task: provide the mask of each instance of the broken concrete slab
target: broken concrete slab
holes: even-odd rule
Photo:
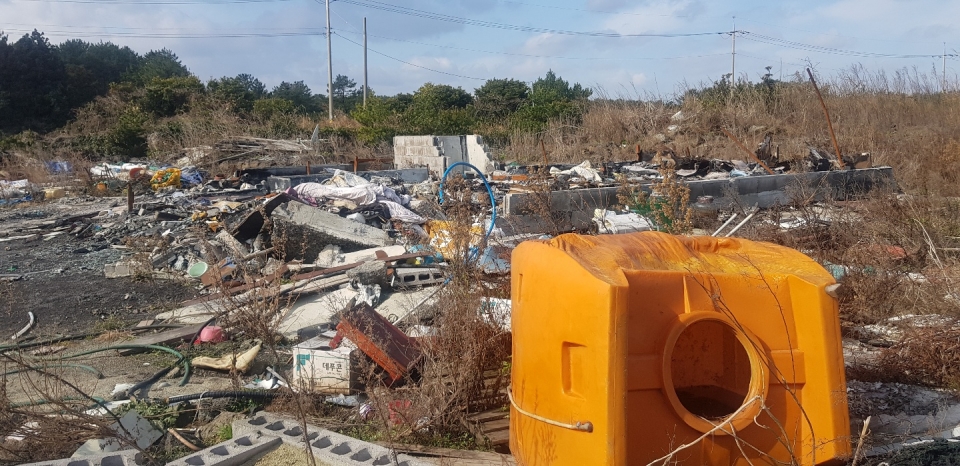
[[[399,324],[406,323],[413,312],[420,310],[435,304],[438,298],[438,289],[435,287],[412,291],[392,292],[385,298],[381,296],[381,304],[376,306],[375,310],[394,324]]]
[[[279,325],[277,331],[288,338],[305,337],[320,333],[320,326],[330,323],[333,316],[339,312],[347,308],[356,296],[358,291],[349,288],[345,288],[323,295],[316,295],[302,298],[292,305]]]
[[[382,247],[394,243],[385,231],[338,216],[298,202],[290,202],[278,208],[273,212],[272,219],[280,233],[274,235],[274,239],[282,238],[287,258],[312,260],[317,257],[324,246],[331,244],[339,245],[342,249],[353,251],[373,247]]]
[[[406,248],[401,245],[396,245],[377,248],[371,248],[353,252],[343,253],[339,247],[326,247],[318,257],[317,266],[326,268],[339,266],[377,259],[382,259],[388,257],[400,256],[406,253]]]
[[[351,269],[346,272],[347,276],[352,280],[362,285],[380,285],[385,287],[388,283],[387,266],[385,262],[381,260],[370,260],[355,268]]]

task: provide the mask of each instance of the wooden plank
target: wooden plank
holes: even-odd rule
[[[505,445],[509,443],[509,429],[489,433],[491,434],[485,434],[485,436],[490,445],[491,446],[496,446]]]
[[[510,414],[509,410],[506,410],[499,408],[487,411],[470,415],[467,417],[467,421],[481,423],[506,417]]]
[[[468,460],[473,460],[476,462],[446,461],[441,464],[516,464],[512,456],[491,452],[486,452],[470,450],[463,450],[408,444],[398,444],[383,442],[374,442],[380,445],[398,452],[405,453],[422,458],[427,457],[431,457],[447,459]]]
[[[204,324],[194,324],[157,333],[144,335],[124,344],[137,345],[160,345],[182,341],[193,337],[202,328]],[[127,355],[142,351],[135,349],[118,350],[121,355]]]
[[[501,419],[485,422],[480,425],[480,429],[485,435],[489,435],[489,433],[498,431],[503,430],[508,430],[510,426],[510,418]]]

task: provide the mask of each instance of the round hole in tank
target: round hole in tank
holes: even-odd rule
[[[702,319],[689,324],[680,333],[673,346],[669,363],[669,372],[675,395],[682,407],[694,416],[713,421],[722,419],[736,412],[744,403],[750,393],[752,373],[751,358],[735,329],[723,321],[711,319]]]

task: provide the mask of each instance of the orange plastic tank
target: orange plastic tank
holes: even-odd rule
[[[837,303],[824,289],[835,282],[829,273],[807,256],[782,246],[731,238],[681,237],[654,232],[619,235],[587,236],[568,234],[546,241],[523,242],[512,254],[513,342],[510,443],[513,454],[521,465],[618,465],[685,464],[691,465],[830,464],[850,455],[849,423]]]

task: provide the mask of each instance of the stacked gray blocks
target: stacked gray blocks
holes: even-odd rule
[[[322,462],[335,466],[384,466],[388,465],[405,466],[423,466],[427,464],[405,454],[397,454],[387,448],[327,430],[307,425],[307,438],[313,454]],[[232,427],[235,435],[244,435],[255,432],[278,437],[285,443],[300,448],[304,447],[303,429],[298,421],[262,412],[252,418],[235,421]]]
[[[140,453],[135,450],[123,450],[93,457],[75,458],[68,458],[42,462],[31,463],[23,466],[134,466],[142,464],[142,458]]]
[[[456,136],[397,136],[393,138],[394,148],[394,165],[398,168],[427,167],[430,171],[440,175],[450,166],[457,162],[469,162],[485,174],[493,170],[493,163],[490,156],[489,150],[479,135],[460,135]],[[464,172],[459,167],[455,172]]]
[[[257,432],[252,432],[218,444],[167,464],[170,466],[238,466],[253,458],[269,452],[281,445],[282,440],[276,436],[268,435]]]
[[[806,200],[820,201],[830,199],[841,200],[850,199],[878,189],[896,189],[896,184],[891,167],[880,167],[868,169],[741,177],[721,180],[697,180],[684,182],[690,189],[690,203],[695,202],[699,196],[711,196],[715,198],[715,206],[721,208],[736,202],[746,207],[770,208],[776,205],[788,205],[800,197]],[[505,220],[515,234],[542,232],[545,226],[562,231],[585,229],[591,227],[594,209],[605,209],[617,204],[617,192],[620,187],[605,187],[551,192],[542,194],[530,193],[509,193],[505,196],[504,207]],[[545,207],[549,207],[550,221],[538,217]],[[649,186],[642,186],[643,190],[649,193]]]

